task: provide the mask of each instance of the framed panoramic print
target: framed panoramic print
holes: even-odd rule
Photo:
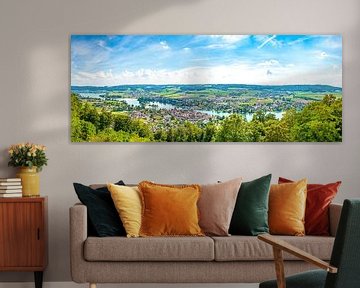
[[[342,35],[71,35],[71,142],[342,142]]]

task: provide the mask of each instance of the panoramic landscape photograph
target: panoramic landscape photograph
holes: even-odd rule
[[[71,89],[70,93],[71,117],[71,142],[342,142],[342,39],[341,35],[71,35]]]

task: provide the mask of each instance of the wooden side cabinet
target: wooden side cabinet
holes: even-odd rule
[[[47,265],[47,197],[35,197],[33,198],[0,198],[0,271],[30,271],[34,272],[35,282],[35,288],[42,288],[43,272]]]

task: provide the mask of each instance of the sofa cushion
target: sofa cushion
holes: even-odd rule
[[[110,237],[102,238],[94,237],[90,237],[85,241],[84,248],[84,258],[88,261],[214,261],[214,241],[209,237],[162,237],[140,238]]]
[[[89,235],[94,235],[102,237],[111,236],[122,236],[126,235],[125,230],[116,210],[115,206],[107,187],[102,187],[98,185],[97,188],[93,188],[93,186],[87,186],[77,183],[73,183],[75,191],[80,201],[87,207],[89,227]],[[123,181],[120,181],[115,184],[120,185],[125,185]]]
[[[294,183],[275,184],[271,185],[269,197],[269,210],[268,221],[270,234],[301,236],[305,235],[305,228],[304,224],[307,190],[307,179],[303,179]]]
[[[229,233],[233,235],[257,235],[261,233],[269,233],[268,220],[268,207],[269,191],[272,174],[267,175],[251,181],[242,183],[237,198],[229,229]]]
[[[231,220],[240,186],[241,187],[242,177],[220,183],[213,184],[201,185],[201,192],[198,205],[200,216],[199,225],[206,235],[229,236],[228,230],[229,230]]]
[[[273,255],[272,246],[264,242],[257,239],[257,237],[251,236],[233,236],[229,237],[213,237],[215,244],[215,261],[226,261],[273,260]],[[275,236],[321,259],[326,261],[330,260],[331,253],[334,240],[334,237],[308,236],[301,237],[287,236]],[[298,260],[298,258],[287,253],[283,253],[284,260]]]
[[[178,186],[174,185],[157,184],[149,181],[141,181],[138,186],[141,192],[142,204],[142,215],[140,232],[140,236],[144,237],[151,236],[204,236],[199,225],[199,218],[197,204],[200,194],[200,186],[195,184]]]
[[[127,237],[139,237],[139,233],[141,224],[141,220],[142,206],[140,192],[138,187],[134,187],[122,186],[109,183],[107,187],[111,194],[114,203],[120,218],[126,231]]]
[[[330,236],[329,211],[329,207],[332,201],[336,195],[339,187],[342,181],[338,181],[334,183],[322,184],[307,184],[307,197],[306,201],[305,222],[305,231],[306,235]],[[294,181],[285,178],[279,177],[278,183],[290,183]]]

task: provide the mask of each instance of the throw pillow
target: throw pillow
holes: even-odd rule
[[[139,237],[139,232],[141,224],[141,213],[142,207],[140,193],[138,187],[134,187],[120,186],[112,184],[108,184],[107,186],[110,192],[116,208],[126,231],[127,237]]]
[[[94,236],[104,237],[109,236],[126,236],[125,230],[118,215],[117,211],[115,207],[112,199],[110,193],[106,187],[104,187],[97,189],[93,189],[87,186],[83,185],[79,183],[73,183],[74,188],[77,195],[80,201],[87,207],[87,211],[89,227],[95,235]],[[123,181],[120,181],[116,184],[120,185],[124,185]]]
[[[307,184],[307,198],[306,202],[305,223],[305,233],[308,235],[329,236],[329,226],[330,228],[329,219],[329,208],[330,204],[336,195],[339,187],[342,181],[338,181],[334,183],[324,184]],[[279,177],[278,183],[292,183],[293,181],[285,178]]]
[[[304,222],[306,202],[306,194],[307,179],[303,179],[293,183],[275,184],[271,185],[269,199],[269,226],[271,234],[277,234],[288,235],[303,236],[305,232]]]
[[[242,180],[242,177],[225,182],[205,185],[201,185],[201,194],[198,203],[200,218],[199,225],[206,235],[229,236],[229,228],[237,197]]]
[[[148,181],[144,181],[138,184],[141,194],[143,207],[142,218],[142,222],[140,232],[140,236],[172,236],[176,235],[181,236],[202,236],[203,234],[198,224],[199,221],[197,204],[200,193],[200,189],[199,185],[187,185],[179,186],[156,184]]]
[[[270,174],[248,182],[242,182],[237,198],[230,225],[229,233],[235,235],[250,235],[255,236],[261,233],[269,233],[268,220],[268,205],[270,184],[272,175]]]

